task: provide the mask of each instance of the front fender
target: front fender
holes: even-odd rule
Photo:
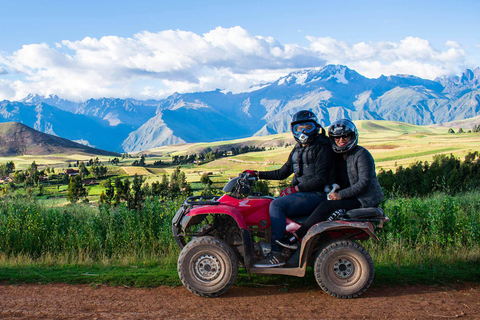
[[[378,238],[375,234],[373,225],[369,222],[353,222],[338,220],[328,222],[321,222],[311,227],[305,236],[302,240],[301,244],[300,259],[300,267],[306,267],[306,263],[308,262],[308,258],[313,251],[317,236],[324,234],[328,232],[340,232],[348,230],[357,230],[362,233],[366,234],[367,236],[378,240]]]
[[[196,207],[191,209],[184,217],[181,222],[183,228],[187,227],[189,221],[193,218],[200,215],[215,214],[223,214],[231,216],[236,222],[239,228],[244,229],[248,229],[246,224],[240,212],[233,207],[225,205],[218,205],[214,206],[210,206]]]

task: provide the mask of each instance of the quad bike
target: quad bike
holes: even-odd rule
[[[226,292],[235,283],[239,267],[245,268],[248,274],[287,275],[301,277],[305,275],[307,266],[312,266],[317,283],[324,291],[333,296],[341,298],[354,298],[365,292],[373,280],[374,274],[374,263],[369,253],[357,241],[371,238],[378,239],[374,232],[375,228],[381,228],[389,219],[380,208],[355,209],[338,216],[335,220],[322,222],[311,227],[303,239],[298,250],[284,249],[283,255],[288,259],[286,266],[271,268],[257,268],[252,265],[264,258],[270,251],[271,230],[269,212],[269,204],[275,198],[250,191],[256,178],[244,173],[228,182],[223,189],[227,194],[220,196],[199,196],[189,197],[175,215],[172,222],[172,229],[175,240],[182,250],[178,259],[178,274],[185,287],[194,294],[205,297],[216,297]],[[301,218],[287,218],[287,231],[292,232],[300,227]]]

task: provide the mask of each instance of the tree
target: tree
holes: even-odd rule
[[[0,176],[6,176],[10,173],[14,172],[15,168],[13,161],[10,161],[4,164],[0,164]]]
[[[77,175],[73,177],[70,180],[67,191],[67,199],[72,203],[76,203],[80,198],[85,197],[85,199],[87,195],[87,191],[85,187],[83,186],[81,176]]]
[[[108,170],[106,166],[101,165],[94,163],[93,163],[90,169],[91,172],[95,178],[99,178],[104,177],[108,174],[107,173]]]
[[[105,181],[104,180],[105,191],[102,191],[100,195],[100,203],[102,203],[110,205],[112,202],[114,198],[115,194],[115,188],[113,184],[112,185],[112,181],[110,178]]]
[[[141,158],[139,164],[141,166],[146,166],[145,157],[144,153],[143,155],[142,153]]]
[[[81,178],[83,178],[87,177],[90,173],[86,167],[83,161],[81,161],[78,166],[79,170],[79,176],[80,174]]]
[[[119,177],[117,177],[115,181],[115,186],[116,192],[114,198],[114,204],[116,205],[120,204],[121,201],[128,201],[128,200],[130,196],[130,182],[127,178],[123,183]]]
[[[211,185],[212,183],[212,182],[209,177],[207,173],[203,173],[201,176],[200,181],[204,186]]]
[[[14,180],[18,183],[23,183],[25,180],[26,179],[25,174],[23,171],[15,171],[14,176]]]
[[[131,194],[128,198],[127,204],[130,209],[134,209],[137,210],[141,208],[145,199],[145,197],[144,193],[142,189],[142,185],[145,180],[140,176],[137,174],[135,174],[133,179],[132,188],[133,194]]]
[[[31,186],[39,184],[38,183],[40,174],[38,170],[38,166],[36,165],[35,161],[33,161],[29,168],[26,171],[25,177],[26,177],[25,181],[25,185],[27,186]]]

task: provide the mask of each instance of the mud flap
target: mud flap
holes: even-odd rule
[[[299,267],[300,251],[298,248],[293,255],[289,258],[285,266],[285,267],[290,268],[297,268]]]
[[[244,260],[245,267],[247,271],[249,281],[251,279],[250,268],[252,266],[253,252],[253,246],[251,234],[248,230],[244,229],[241,228],[242,238],[243,240],[242,253]]]

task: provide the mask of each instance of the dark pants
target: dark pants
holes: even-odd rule
[[[339,209],[345,209],[346,211],[362,207],[361,204],[356,198],[349,198],[351,199],[337,200],[330,200],[321,202],[308,218],[302,225],[295,233],[301,239],[307,232],[309,228],[318,223],[322,221],[326,221],[331,214],[335,211]]]
[[[272,251],[280,251],[280,247],[274,242],[284,238],[286,230],[286,217],[303,216],[309,215],[321,202],[326,202],[326,194],[319,192],[298,192],[290,195],[278,198],[271,202],[269,209],[272,232]]]

